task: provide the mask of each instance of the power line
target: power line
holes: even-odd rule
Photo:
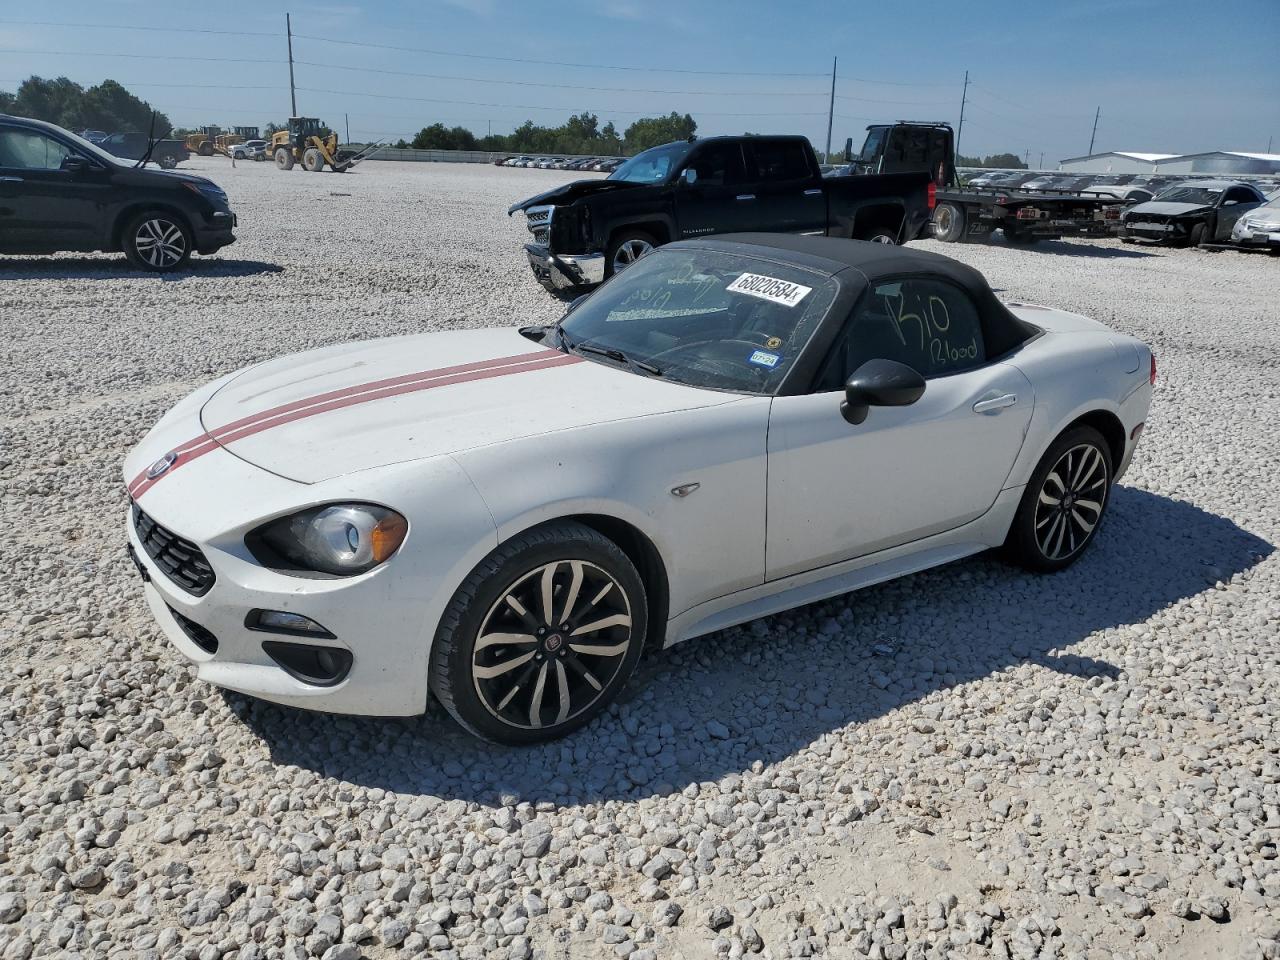
[[[299,87],[300,91],[335,96],[356,96],[383,99],[430,103],[437,103],[509,109],[561,111],[579,109],[599,114],[615,113],[642,116],[650,115],[652,110],[641,111],[611,108],[529,105],[531,104],[511,104],[432,98],[370,93],[354,91],[341,91]],[[699,111],[699,116],[758,117],[804,117],[825,116],[824,112],[797,112],[767,113],[753,112],[731,113]]]
[[[836,94],[836,99],[857,102],[898,105],[923,106],[931,106],[942,105],[949,101],[915,101],[887,100],[875,98],[869,98],[848,96],[840,94]]]
[[[715,76],[802,77],[826,77],[825,73],[722,71],[700,70],[655,67],[651,65],[635,66],[612,64],[568,62],[494,56],[426,48],[422,48],[331,38],[295,33],[294,38],[349,46],[490,61],[536,65],[608,70],[617,70],[652,73],[670,73]]]
[[[390,70],[321,63],[295,59],[296,64],[331,70],[337,70],[416,78],[560,89],[668,95],[747,96],[755,97],[766,96],[792,96],[815,97],[823,96],[821,91],[730,91],[674,90],[619,87],[586,86],[579,84],[560,84],[535,81],[497,79]]]
[[[278,33],[187,28],[176,28],[141,25],[133,25],[90,23],[54,22],[30,20],[0,19],[0,24],[65,28],[102,29],[111,29],[133,31],[147,31],[234,36],[252,36],[278,38]]]
[[[100,57],[137,60],[171,60],[201,62],[281,64],[287,61],[276,59],[206,57],[182,55],[136,54],[98,52],[33,50],[25,49],[0,49],[0,53],[48,56]]]

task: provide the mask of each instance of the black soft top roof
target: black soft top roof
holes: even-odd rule
[[[692,247],[780,260],[834,277],[839,275],[841,284],[866,287],[884,280],[911,275],[939,277],[963,288],[978,309],[982,322],[987,355],[994,358],[1008,352],[1041,331],[1015,315],[998,299],[983,275],[975,269],[945,256],[908,247],[831,237],[762,233],[721,234],[713,238],[678,241],[663,248]]]

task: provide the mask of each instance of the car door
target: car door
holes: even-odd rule
[[[794,138],[782,139],[759,138],[749,140],[745,146],[749,177],[752,182],[742,196],[743,209],[746,222],[741,229],[761,231],[804,234],[825,233],[827,226],[827,200],[820,175],[810,164],[811,154],[802,140]]]
[[[1247,212],[1256,208],[1262,204],[1263,200],[1250,186],[1235,186],[1227,189],[1221,198],[1217,216],[1217,222],[1214,234],[1215,240],[1226,240],[1230,239],[1235,223]]]
[[[103,232],[103,208],[109,192],[109,172],[95,159],[88,158],[70,145],[41,131],[16,126],[0,125],[0,244],[13,251],[87,250],[99,247]]]
[[[748,187],[741,143],[736,141],[710,141],[698,147],[685,162],[676,179],[676,218],[679,237],[684,238],[753,229],[747,213],[752,200],[739,198],[752,194]]]
[[[1015,366],[987,359],[978,311],[961,288],[936,278],[907,277],[874,283],[858,301],[809,395],[775,397],[771,407],[768,446],[766,577],[771,580],[884,550],[952,529],[983,515],[995,502],[1021,448],[1034,403],[1032,385]],[[864,362],[879,357],[906,363],[927,377],[925,394],[910,407],[873,407],[864,423],[851,426],[840,413],[844,380]]]

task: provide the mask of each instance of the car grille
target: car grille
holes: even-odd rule
[[[215,575],[205,556],[196,544],[178,536],[157,523],[134,502],[132,506],[133,523],[139,539],[145,551],[167,577],[185,591],[195,596],[202,596],[207,593],[215,582]]]
[[[554,206],[539,206],[526,209],[527,227],[533,236],[533,241],[537,244],[543,246],[550,246],[550,227],[554,209]]]

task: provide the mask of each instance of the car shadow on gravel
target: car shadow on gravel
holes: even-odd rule
[[[211,259],[193,259],[182,270],[167,274],[156,274],[135,268],[123,258],[50,257],[44,258],[19,259],[0,256],[0,280],[54,280],[65,279],[120,280],[153,279],[165,282],[176,282],[196,278],[233,278],[282,273],[285,268],[277,264],[260,261],[215,258]]]
[[[1127,246],[1123,247],[1098,246],[1085,241],[1064,239],[1044,241],[1029,247],[1016,246],[1003,240],[999,242],[988,241],[987,245],[996,246],[1004,246],[1010,249],[1026,250],[1031,253],[1078,257],[1088,259],[1142,259],[1159,256],[1157,254]]]
[[[407,719],[348,718],[306,712],[225,693],[229,706],[268,747],[273,760],[347,782],[411,795],[494,804],[520,800],[560,804],[637,798],[748,772],[754,763],[784,761],[830,732],[862,724],[936,693],[1028,664],[1091,682],[1094,677],[1118,678],[1126,665],[1065,649],[1092,636],[1090,649],[1134,653],[1135,635],[1109,637],[1107,631],[1139,625],[1168,607],[1225,583],[1273,552],[1273,545],[1225,519],[1184,502],[1123,486],[1116,488],[1107,520],[1091,550],[1069,570],[1052,576],[1032,576],[985,555],[849,594],[691,641],[647,658],[624,699],[587,727],[562,741],[529,749],[488,745],[463,732],[434,704],[426,716]],[[1011,729],[1029,720],[1010,706]],[[919,725],[908,737],[927,738],[932,727]]]

